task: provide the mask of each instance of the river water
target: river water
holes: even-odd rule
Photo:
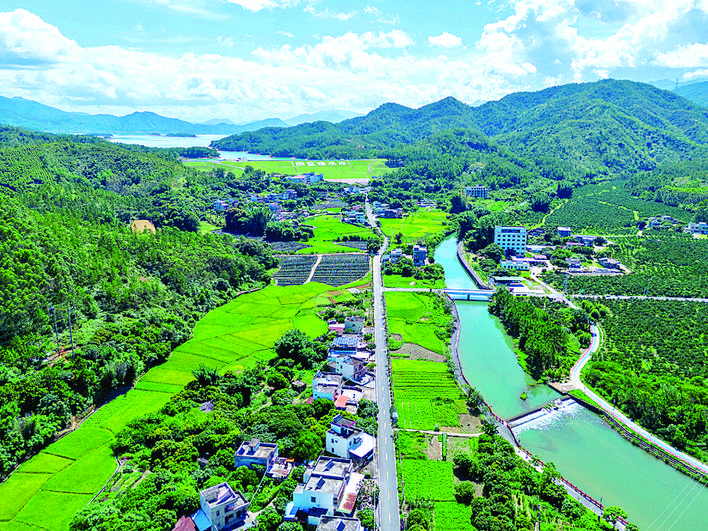
[[[553,415],[521,427],[514,431],[524,447],[545,462],[553,462],[566,479],[606,505],[617,505],[628,511],[629,519],[645,531],[685,531],[708,530],[708,490],[625,440],[605,424],[598,416],[581,406],[574,406],[562,415]],[[535,386],[518,364],[511,342],[497,319],[487,312],[487,303],[456,301],[461,325],[459,352],[461,367],[468,381],[480,391],[497,415],[506,418],[530,410],[559,396],[555,391],[544,386]],[[439,246],[434,259],[445,268],[446,282],[450,288],[471,288],[476,287],[457,260],[455,240],[449,238]],[[526,402],[518,398],[524,390],[528,395]]]

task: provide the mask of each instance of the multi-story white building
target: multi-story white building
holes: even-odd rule
[[[343,458],[351,458],[358,462],[370,460],[373,455],[376,445],[374,437],[356,428],[356,421],[345,418],[339,413],[333,418],[330,425],[330,429],[326,434],[326,450],[330,453]]]
[[[239,491],[234,491],[228,483],[224,482],[199,492],[200,494],[200,500],[201,510],[209,521],[211,530],[214,531],[236,527],[237,524],[246,520],[249,503]]]
[[[512,251],[518,256],[524,256],[526,250],[527,238],[527,232],[525,227],[521,226],[510,227],[508,226],[496,226],[494,234],[494,243],[498,245],[503,249],[505,253]]]
[[[308,524],[317,526],[322,516],[351,516],[354,511],[359,488],[359,483],[364,479],[364,475],[353,471],[353,461],[346,459],[327,457],[320,457],[313,468],[306,468],[303,478],[303,482],[296,487],[293,493],[293,502],[286,507],[285,520],[295,519],[300,511],[307,513]]]

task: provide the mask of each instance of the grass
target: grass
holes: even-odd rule
[[[199,228],[198,230],[200,234],[207,234],[212,232],[215,230],[223,228],[221,227],[205,221],[200,221]]]
[[[352,248],[339,245],[334,240],[343,236],[360,236],[366,239],[375,235],[370,228],[342,222],[338,216],[324,215],[309,218],[304,221],[304,224],[314,226],[314,237],[307,241],[308,248],[299,250],[296,254],[318,254],[362,252]]]
[[[324,167],[316,161],[294,160],[273,160],[240,162],[236,161],[188,161],[184,162],[185,166],[205,171],[211,171],[218,167],[233,172],[237,175],[241,174],[246,166],[250,166],[256,169],[261,169],[269,173],[278,173],[286,175],[295,175],[309,172],[322,173],[327,180],[355,179],[361,181],[368,181],[371,177],[381,176],[390,171],[386,166],[384,160],[380,159],[346,160],[343,165],[338,161],[324,161]]]
[[[280,287],[272,286],[260,291],[242,296],[206,315],[196,326],[193,338],[176,349],[166,363],[149,371],[135,388],[111,401],[86,420],[79,429],[62,438],[25,463],[0,486],[0,528],[65,530],[76,512],[81,509],[110,477],[116,466],[110,447],[114,435],[130,421],[161,408],[175,392],[192,379],[191,371],[204,364],[226,371],[254,367],[258,360],[273,357],[272,344],[281,335],[295,325],[301,325],[304,331],[314,337],[327,331],[326,323],[313,315],[313,299],[321,298],[330,287],[311,282],[305,286]]]
[[[400,231],[403,235],[403,241],[414,241],[423,240],[428,236],[438,233],[447,225],[447,212],[435,210],[421,210],[417,212],[410,213],[401,219],[380,219],[381,225],[381,229],[387,236],[392,237]]]
[[[409,459],[427,459],[426,452],[428,444],[424,433],[401,430],[397,432],[396,448],[402,457]]]
[[[460,425],[457,414],[466,412],[466,406],[461,392],[457,387],[454,380],[448,373],[446,364],[432,361],[399,359],[393,358],[392,362],[392,381],[394,392],[396,408],[399,416],[399,426],[406,429],[416,429],[429,430],[444,426],[456,427]]]
[[[436,502],[434,505],[434,527],[435,531],[454,531],[475,530],[471,523],[471,507],[454,502]]]
[[[445,354],[447,346],[436,334],[443,321],[448,319],[436,309],[431,295],[426,293],[406,292],[385,292],[386,306],[389,323],[389,332],[393,334],[401,334],[403,343],[413,343],[439,354]]]
[[[401,275],[397,275],[383,275],[384,287],[393,288],[426,288],[441,289],[446,287],[444,280],[437,280],[433,281],[429,280],[418,280],[412,277],[404,277]]]
[[[402,478],[405,482],[405,498],[425,498],[437,502],[445,501],[450,502],[455,501],[454,490],[453,463],[449,462],[417,459],[401,459]]]

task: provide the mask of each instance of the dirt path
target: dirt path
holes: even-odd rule
[[[322,259],[323,255],[319,254],[317,255],[317,259],[316,261],[312,267],[311,271],[306,281],[305,280],[305,284],[311,282],[312,279],[316,270]]]

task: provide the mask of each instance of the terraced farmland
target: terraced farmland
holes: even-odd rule
[[[292,256],[279,256],[280,268],[277,273],[273,276],[279,286],[303,285],[309,276],[313,266],[316,262],[317,257],[310,255],[294,255]]]
[[[266,360],[273,356],[272,345],[286,330],[297,327],[314,337],[326,332],[328,325],[315,314],[316,304],[329,300],[323,296],[329,288],[320,284],[309,283],[305,286],[280,287],[274,286],[239,297],[233,301],[207,314],[195,327],[192,339],[177,348],[166,362],[148,371],[131,390],[108,403],[85,421],[80,428],[49,446],[39,454],[21,465],[0,487],[0,530],[15,529],[62,531],[67,529],[74,514],[86,505],[117,468],[111,448],[115,435],[130,421],[158,410],[193,377],[191,371],[203,364],[221,371],[232,370],[236,371],[255,366],[259,360]]]
[[[331,286],[338,287],[350,283],[363,277],[369,272],[369,257],[365,254],[342,254],[340,255],[324,255],[318,265],[313,277],[312,281],[327,284]]]

